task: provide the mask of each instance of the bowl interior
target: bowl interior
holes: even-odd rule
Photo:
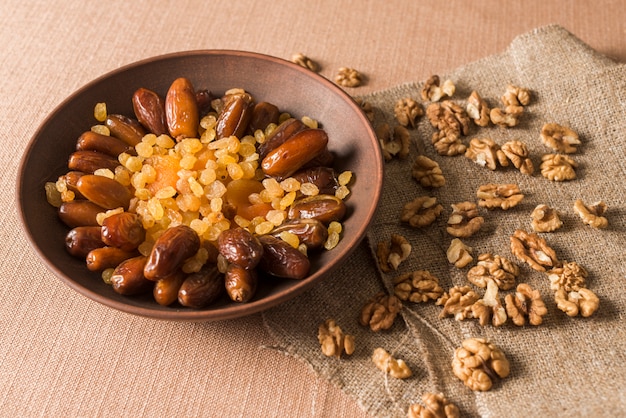
[[[210,50],[175,53],[138,62],[104,75],[80,89],[64,101],[52,112],[35,133],[22,159],[17,188],[18,203],[25,230],[34,248],[50,270],[76,291],[103,304],[133,314],[171,320],[218,320],[242,316],[268,308],[297,295],[327,274],[361,241],[374,214],[382,186],[382,160],[376,137],[360,108],[346,93],[326,79],[292,63],[274,57],[239,51]],[[108,112],[133,115],[131,98],[136,88],[145,87],[164,95],[173,80],[183,76],[189,78],[196,89],[205,88],[218,95],[233,87],[242,87],[257,99],[270,102],[297,117],[309,116],[320,121],[330,137],[329,148],[337,155],[336,166],[339,170],[349,169],[355,173],[348,204],[349,214],[345,221],[342,241],[335,249],[312,255],[312,275],[300,281],[276,279],[264,280],[251,303],[239,304],[223,299],[203,310],[159,306],[149,294],[144,297],[120,296],[101,280],[100,275],[87,270],[84,262],[69,255],[64,248],[64,238],[69,229],[57,218],[56,210],[46,202],[44,184],[67,172],[67,158],[74,150],[77,137],[96,123],[92,111],[96,102],[106,102]]]

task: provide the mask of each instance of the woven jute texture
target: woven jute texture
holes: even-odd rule
[[[493,106],[501,106],[500,98],[509,83],[527,88],[532,91],[532,100],[516,128],[473,127],[464,141],[477,137],[490,138],[500,144],[516,138],[528,145],[536,173],[528,177],[512,167],[489,170],[462,156],[450,157],[438,156],[429,140],[434,130],[424,116],[411,131],[411,156],[386,163],[383,195],[377,215],[363,243],[336,273],[307,293],[264,314],[265,323],[276,340],[274,348],[301,359],[319,374],[336,384],[375,416],[405,416],[409,404],[421,402],[423,392],[441,392],[459,407],[463,416],[521,417],[532,416],[626,416],[626,328],[624,324],[626,266],[626,162],[626,67],[602,56],[560,26],[550,25],[516,37],[505,51],[439,76],[454,81],[457,90],[452,99],[463,106],[474,89]],[[448,262],[445,254],[452,238],[444,229],[453,203],[476,200],[476,189],[486,183],[516,183],[526,198],[509,211],[480,209],[485,222],[479,233],[463,241],[473,249],[473,256],[489,252],[515,261],[521,268],[518,280],[540,290],[548,310],[542,325],[518,327],[509,322],[500,327],[480,326],[475,319],[438,318],[442,308],[432,303],[406,303],[391,330],[375,333],[357,323],[361,307],[378,291],[393,292],[393,279],[404,273],[426,269],[438,278],[443,288],[469,284],[466,277],[469,266],[459,270]],[[575,261],[588,271],[587,286],[600,297],[600,309],[589,318],[571,317],[557,309],[546,273],[537,272],[515,258],[510,249],[510,237],[517,228],[532,233],[530,213],[537,204],[546,204],[558,210],[565,225],[555,232],[540,234],[561,260]],[[489,392],[473,392],[452,374],[451,365],[454,350],[467,337],[484,337],[503,349],[512,366],[510,376],[497,382]],[[579,133],[582,143],[572,157],[578,164],[576,180],[555,183],[543,177],[538,170],[542,155],[554,152],[541,142],[539,132],[548,121],[568,126]],[[318,325],[333,317],[346,333],[356,336],[356,353],[337,359],[323,356],[317,340]],[[409,97],[420,101],[421,80],[362,97],[375,108],[375,126],[384,122],[394,126],[393,106],[398,99]],[[445,209],[434,224],[418,230],[400,222],[400,210],[405,203],[421,195],[435,196]],[[374,256],[377,242],[388,241],[394,232],[403,236],[412,244],[412,254],[397,270],[385,275],[379,270]],[[411,164],[419,153],[439,163],[447,182],[444,187],[431,190],[423,188],[411,177]],[[381,346],[398,358],[406,360],[414,376],[403,381],[386,376],[370,361],[374,348]],[[577,198],[589,204],[602,200],[608,205],[609,228],[600,231],[583,224],[572,208]]]

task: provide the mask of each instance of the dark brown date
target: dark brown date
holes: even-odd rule
[[[235,264],[230,264],[225,273],[225,288],[227,293],[231,300],[243,303],[248,302],[254,295],[256,291],[258,280],[258,276],[255,270],[249,270]]]
[[[320,194],[328,194],[333,195],[339,186],[336,174],[333,168],[324,166],[319,166],[301,170],[291,176],[301,183],[311,183],[317,186]]]
[[[260,269],[274,276],[292,279],[303,279],[309,274],[310,268],[310,261],[304,254],[284,241],[273,236],[269,235],[259,237],[264,249],[264,253],[259,265]]]
[[[157,280],[172,275],[181,267],[185,260],[196,254],[200,247],[200,239],[197,233],[191,228],[185,225],[179,225],[168,229],[157,239],[153,247],[146,264],[144,273],[146,278],[150,280]]]
[[[219,115],[216,124],[216,135],[218,139],[234,135],[240,138],[244,135],[248,127],[252,114],[254,104],[250,95],[246,94],[238,94],[231,97],[225,105],[223,110]]]
[[[333,167],[335,159],[335,156],[327,147],[310,161],[303,165],[302,169],[305,169],[317,167]]]
[[[315,219],[294,219],[286,222],[272,230],[272,235],[278,238],[282,232],[288,232],[296,235],[301,243],[306,245],[308,249],[316,249],[322,247],[328,237],[328,231],[325,225]]]
[[[113,290],[118,293],[124,295],[135,295],[149,292],[155,283],[146,279],[143,274],[143,270],[147,259],[145,256],[137,256],[124,261],[116,267],[111,278],[111,282]]]
[[[211,101],[215,98],[209,90],[205,89],[201,89],[196,91],[195,95],[198,108],[200,115],[206,114],[210,110],[211,106]]]
[[[68,167],[70,171],[78,171],[88,173],[92,173],[101,168],[109,169],[113,172],[116,167],[120,165],[119,161],[115,158],[103,153],[94,151],[75,151],[70,156],[68,162]]]
[[[65,243],[66,248],[72,256],[84,259],[89,252],[97,248],[104,247],[105,245],[101,238],[101,226],[79,226],[70,230],[66,236]]]
[[[79,192],[90,201],[106,209],[114,209],[122,206],[126,211],[129,207],[130,201],[133,195],[129,188],[115,180],[102,176],[90,174],[86,174],[79,178],[76,186]]]
[[[321,195],[311,196],[297,200],[288,211],[288,219],[316,219],[326,225],[333,221],[341,221],[345,215],[346,211],[345,203],[340,199],[332,195]]]
[[[188,275],[181,270],[179,270],[170,276],[157,280],[154,285],[153,292],[154,299],[159,305],[168,306],[177,301],[179,290],[182,284]]]
[[[277,106],[267,102],[261,102],[254,105],[254,106],[249,124],[249,132],[252,134],[259,129],[264,131],[270,123],[278,124],[280,115],[280,111]]]
[[[307,128],[302,121],[294,118],[289,118],[276,127],[263,143],[259,145],[258,149],[259,159],[262,161],[269,152],[281,145],[295,134]]]
[[[140,88],[133,93],[132,102],[134,113],[139,123],[143,126],[150,132],[156,135],[167,134],[168,132],[167,123],[165,113],[165,104],[163,99],[155,92],[145,88]]]
[[[116,137],[104,135],[91,131],[85,131],[78,139],[76,145],[76,150],[81,151],[93,151],[98,152],[117,158],[122,152],[135,153],[135,150],[126,143]]]
[[[111,135],[121,140],[131,147],[133,147],[139,143],[147,132],[137,120],[123,115],[116,114],[112,114],[107,116],[104,124],[109,128]]]
[[[175,80],[170,86],[166,95],[165,102],[165,109],[167,125],[170,135],[178,141],[185,138],[198,136],[198,129],[200,117],[195,91],[191,81],[183,77]]]
[[[224,292],[224,278],[222,273],[220,273],[216,265],[212,264],[205,264],[200,271],[189,275],[183,282],[178,292],[178,301],[183,306],[197,309],[204,308],[216,300]]]
[[[133,213],[127,212],[117,213],[104,219],[101,230],[101,237],[103,242],[110,246],[117,247],[126,251],[133,251],[145,240],[145,230],[139,216]]]
[[[241,228],[234,228],[222,232],[218,238],[218,249],[221,255],[230,263],[236,264],[245,269],[251,269],[255,268],[262,256],[263,252],[263,248],[258,238],[246,230]]]
[[[87,254],[86,261],[87,268],[91,271],[101,271],[108,268],[114,268],[127,259],[137,256],[137,252],[128,252],[115,247],[107,247],[103,247],[94,249]]]
[[[261,167],[264,173],[269,176],[281,179],[289,176],[297,171],[323,151],[326,147],[328,143],[328,137],[325,131],[320,129],[306,129],[297,133],[291,137],[285,142],[272,150],[264,157],[261,163]]]
[[[62,222],[71,228],[82,226],[98,226],[97,218],[97,214],[105,211],[105,209],[87,200],[75,200],[62,203],[58,210],[58,215]]]

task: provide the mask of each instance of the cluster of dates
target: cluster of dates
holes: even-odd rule
[[[289,118],[279,123],[280,111],[275,105],[265,102],[256,103],[250,95],[244,92],[215,97],[207,90],[195,90],[187,78],[179,78],[172,83],[164,99],[151,90],[141,88],[133,94],[134,117],[113,114],[105,115],[104,123],[111,135],[88,131],[81,135],[68,162],[69,171],[62,177],[64,185],[76,198],[65,199],[57,205],[60,218],[70,229],[64,244],[71,255],[85,259],[89,271],[111,271],[108,281],[116,292],[127,296],[152,292],[157,303],[166,306],[177,302],[191,308],[205,308],[226,292],[232,301],[247,302],[254,296],[258,281],[266,275],[299,280],[310,274],[309,251],[323,247],[328,237],[328,224],[342,220],[346,213],[346,204],[334,194],[339,185],[333,165],[333,156],[328,147],[328,136],[324,130],[307,126],[300,120]],[[311,183],[319,189],[318,195],[306,196],[301,193],[285,211],[286,221],[266,233],[258,234],[232,222],[238,209],[227,205],[223,209],[223,216],[231,222],[231,227],[221,232],[217,240],[207,241],[185,222],[167,228],[156,240],[148,252],[139,250],[147,238],[146,229],[139,215],[133,212],[134,187],[95,172],[104,168],[114,172],[120,168],[119,154],[137,155],[135,148],[147,134],[167,135],[177,142],[187,138],[199,138],[200,119],[214,108],[217,99],[219,110],[216,114],[215,139],[253,135],[259,130],[264,131],[271,123],[276,126],[256,147],[263,176],[281,181],[291,177],[302,183]],[[204,255],[201,265],[189,270],[183,267],[201,251]],[[281,239],[285,232],[297,237],[300,248]],[[102,217],[104,212],[120,208],[124,210]]]

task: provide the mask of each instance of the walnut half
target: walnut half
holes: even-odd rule
[[[462,347],[456,349],[454,355],[452,363],[452,368],[454,373],[466,386],[475,391],[487,391],[491,389],[495,380],[499,378],[504,378],[508,376],[510,372],[510,365],[508,360],[502,351],[494,344],[483,338],[470,338],[462,341]]]
[[[394,114],[396,119],[401,126],[415,128],[416,124],[417,118],[424,115],[424,110],[421,104],[410,98],[404,98],[397,101],[394,107]]]
[[[453,211],[447,222],[446,232],[451,235],[458,238],[466,238],[471,236],[480,229],[484,222],[484,218],[480,216],[476,204],[469,202],[461,202],[456,204],[451,204]]]
[[[407,414],[407,418],[460,418],[460,412],[457,406],[449,401],[447,399],[442,393],[437,394],[429,393],[428,392],[423,394],[422,401],[424,405],[416,404],[412,404],[409,408]]]
[[[560,228],[563,224],[556,209],[554,209],[544,204],[540,204],[532,211],[531,215],[532,221],[531,226],[535,232],[552,232]]]
[[[412,167],[412,177],[419,182],[422,187],[441,187],[445,185],[445,179],[438,163],[423,155],[418,155],[414,161]]]
[[[515,281],[519,274],[519,268],[516,264],[504,257],[497,255],[493,255],[489,253],[484,253],[479,256],[477,265],[473,267],[468,271],[467,276],[468,280],[473,284],[481,288],[485,288],[490,281],[494,281],[498,287],[503,290],[507,290],[512,289],[515,285]]]
[[[436,300],[441,297],[444,291],[439,284],[439,279],[426,270],[419,270],[401,275],[394,279],[394,293],[399,299],[404,301],[408,300],[415,303],[426,302],[430,300]]]
[[[435,197],[421,196],[410,202],[406,203],[403,207],[400,218],[402,222],[406,222],[415,227],[424,227],[433,223],[443,210],[442,204],[438,204]]]
[[[323,354],[329,357],[335,357],[339,358],[344,351],[347,355],[351,355],[354,351],[355,346],[354,341],[354,336],[344,334],[340,327],[336,323],[334,319],[328,319],[318,327],[318,339],[320,343]]]
[[[446,253],[448,261],[453,264],[458,268],[462,268],[466,266],[474,260],[471,254],[472,248],[466,245],[458,238],[454,238],[451,242],[449,247]]]
[[[376,366],[378,368],[387,374],[395,378],[402,379],[408,378],[412,376],[412,372],[408,365],[401,359],[397,359],[390,355],[385,349],[379,347],[374,350],[372,357],[372,360]]]
[[[543,318],[547,313],[547,309],[541,297],[539,290],[532,289],[527,283],[520,283],[517,287],[515,294],[507,294],[505,297],[506,312],[516,326],[523,326],[526,322],[527,317],[529,322],[532,326],[539,326],[542,322]]]
[[[516,184],[495,184],[492,183],[480,186],[477,192],[478,202],[479,206],[491,209],[500,208],[504,210],[507,210],[517,205],[523,200],[524,196]]]
[[[567,154],[577,152],[577,146],[581,144],[578,134],[569,128],[555,123],[547,123],[542,127],[540,137],[542,142],[547,146],[558,152],[566,153]]]
[[[581,199],[575,200],[574,211],[577,213],[584,223],[594,228],[603,229],[608,227],[608,222],[607,218],[603,216],[607,209],[606,203],[602,201],[597,202],[589,206],[585,205]]]
[[[364,326],[369,326],[372,331],[376,332],[391,328],[396,318],[402,307],[401,301],[394,295],[387,295],[383,292],[379,292],[369,301],[365,304],[361,311],[359,319],[360,324]]]
[[[546,241],[535,233],[528,233],[521,229],[517,229],[510,238],[511,248],[511,252],[520,260],[527,263],[536,271],[545,272],[547,268],[553,268],[560,267],[561,263],[558,259],[554,250],[548,246]]]

